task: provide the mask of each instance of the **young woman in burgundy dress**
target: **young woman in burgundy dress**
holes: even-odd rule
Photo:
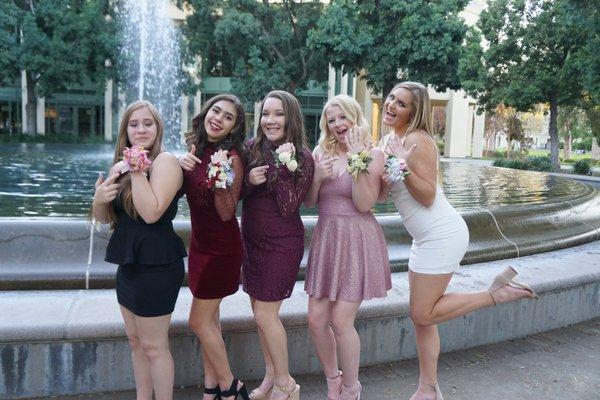
[[[242,231],[246,253],[243,266],[243,289],[249,294],[258,329],[266,365],[266,373],[261,385],[251,393],[251,399],[298,399],[300,388],[289,374],[287,340],[284,328],[279,318],[279,311],[283,300],[291,296],[304,250],[304,227],[298,210],[312,182],[314,167],[313,159],[307,146],[300,106],[296,98],[286,91],[271,91],[264,99],[260,107],[261,118],[256,137],[248,141],[249,155],[242,215]]]
[[[192,303],[189,320],[190,326],[201,342],[205,377],[204,399],[237,399],[238,395],[243,399],[248,399],[246,387],[233,376],[229,364],[219,322],[219,309],[222,299],[238,291],[243,252],[241,235],[235,213],[244,178],[243,144],[245,132],[245,118],[244,109],[238,98],[232,95],[222,94],[209,99],[201,111],[193,120],[193,131],[186,135],[186,141],[190,152],[180,159],[180,164],[184,171],[184,190],[190,207],[192,230],[188,268],[190,289],[194,297]],[[224,173],[222,181],[217,182],[220,173]]]

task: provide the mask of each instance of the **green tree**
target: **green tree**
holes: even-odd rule
[[[562,137],[564,144],[564,159],[571,159],[572,145],[574,139],[581,139],[591,137],[591,131],[586,116],[585,111],[578,107],[572,106],[567,106],[559,108],[558,119],[559,136]]]
[[[580,101],[583,91],[581,72],[584,68],[580,55],[588,40],[588,33],[570,4],[565,0],[546,1],[542,0],[492,0],[481,14],[476,28],[470,31],[460,67],[460,74],[465,89],[471,94],[488,110],[492,110],[499,104],[510,106],[520,111],[530,111],[539,103],[549,103],[550,120],[549,131],[551,142],[551,161],[554,169],[559,170],[559,144],[557,120],[559,106],[575,105]],[[485,38],[485,49],[480,45]]]
[[[81,83],[92,77],[99,85],[99,90],[103,87],[106,79],[113,72],[105,61],[112,59],[116,46],[115,30],[112,19],[108,16],[113,10],[109,0],[88,1],[84,0],[14,0],[0,2],[0,81],[11,83],[19,80],[21,71],[25,71],[27,90],[26,119],[29,134],[36,134],[36,99],[67,88],[71,84]]]
[[[186,19],[183,29],[187,42],[187,62],[193,61],[197,56],[201,57],[202,76],[232,76],[232,89],[246,101],[258,101],[269,91],[275,89],[283,89],[293,93],[297,90],[306,88],[311,79],[322,83],[327,77],[327,62],[322,55],[308,48],[306,44],[308,32],[316,27],[316,23],[322,12],[323,4],[319,1],[302,1],[284,0],[276,2],[249,0],[183,0],[184,4],[194,10]]]
[[[373,0],[369,1],[343,0],[333,0],[326,9],[318,24],[318,29],[310,33],[310,46],[317,51],[323,51],[331,64],[347,73],[353,73],[363,78],[373,90],[386,95],[398,80],[415,80],[430,84],[440,90],[459,88],[460,83],[456,72],[461,54],[461,48],[467,29],[463,19],[458,15],[469,2],[464,0],[429,1],[423,0]]]

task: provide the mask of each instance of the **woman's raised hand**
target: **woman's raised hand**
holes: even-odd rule
[[[357,125],[352,128],[348,130],[348,133],[345,138],[345,142],[347,149],[348,153],[352,154],[356,154],[364,150],[370,150],[371,146],[371,141],[369,137],[364,135],[361,127]]]
[[[314,177],[316,181],[321,182],[331,177],[333,173],[333,166],[334,162],[338,159],[338,157],[325,154],[316,156],[315,162]]]
[[[408,160],[414,150],[418,146],[414,143],[407,151],[404,147],[398,138],[393,138],[388,141],[385,151],[387,154],[392,155],[399,159]]]
[[[266,182],[267,178],[266,177],[266,173],[269,165],[265,165],[263,166],[256,167],[250,170],[248,177],[249,182],[253,185],[255,186],[260,185]]]
[[[93,200],[93,203],[97,205],[106,205],[113,201],[116,198],[120,184],[114,182],[120,175],[119,173],[115,173],[110,176],[105,181],[103,174],[99,172],[99,176],[95,184],[95,192]]]
[[[195,145],[192,145],[190,151],[180,158],[179,159],[179,163],[182,169],[186,170],[187,171],[191,171],[195,168],[196,164],[200,164],[201,160],[195,155],[196,149]]]

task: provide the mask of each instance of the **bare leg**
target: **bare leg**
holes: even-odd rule
[[[202,354],[204,369],[204,388],[213,388],[218,386],[218,379],[216,374],[215,369],[212,365],[208,356],[205,351],[204,346],[200,346],[202,347]],[[219,332],[221,335],[221,329],[219,317],[220,312],[218,308],[214,316],[214,324],[219,327]],[[203,400],[212,400],[217,396],[213,394],[203,394]],[[227,388],[222,389],[226,390]]]
[[[190,314],[190,325],[192,329],[200,339],[203,350],[203,355],[208,362],[216,380],[222,390],[228,390],[233,380],[233,375],[231,372],[219,324],[217,323],[218,311],[222,299],[212,299],[208,300],[193,298]],[[241,382],[238,386],[240,388]]]
[[[136,316],[136,322],[138,329],[138,333],[143,351],[148,360],[156,400],[171,400],[173,396],[174,374],[174,363],[169,348],[169,339],[168,334],[171,317],[171,314],[155,317],[142,317]]]
[[[317,299],[311,296],[308,305],[308,323],[312,340],[315,346],[318,357],[323,369],[324,373],[327,378],[335,378],[338,374],[337,346],[334,332],[331,326],[332,310],[332,303],[327,298]]]
[[[262,334],[259,328],[258,332],[262,350],[265,362],[265,375],[263,380],[259,386],[256,391],[252,391],[250,395],[251,399],[255,396],[260,396],[263,394],[267,394],[274,384],[274,379],[275,375],[273,363],[270,355],[268,347]],[[255,307],[256,300],[251,297],[251,304],[253,312]]]
[[[136,400],[151,400],[153,392],[152,381],[152,377],[150,371],[150,366],[147,358],[142,348],[138,332],[135,315],[125,307],[119,306],[124,319],[126,332],[132,352],[132,362],[136,388]]]
[[[349,388],[357,386],[360,358],[360,339],[354,325],[356,314],[361,302],[355,302],[337,301],[333,304],[332,313],[332,326],[335,337],[340,362],[343,372],[343,385]]]
[[[287,342],[287,338],[285,330],[279,318],[279,310],[283,301],[271,302],[265,302],[254,300],[254,316],[264,343],[268,350],[268,355],[270,356],[274,371],[274,381],[277,386],[289,387],[295,383],[289,373]],[[269,399],[276,400],[284,399],[288,396],[278,391],[274,390]]]

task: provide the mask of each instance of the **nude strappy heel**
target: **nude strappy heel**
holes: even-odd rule
[[[342,371],[338,371],[338,375],[334,378],[326,378],[328,391],[327,396],[327,400],[341,400],[341,391],[343,382],[342,379]],[[335,397],[331,397],[330,393],[335,393]]]
[[[528,290],[531,294],[530,298],[539,299],[538,295],[533,288],[526,284],[514,281],[514,277],[518,274],[513,268],[509,266],[504,269],[501,273],[497,275],[492,283],[488,289],[488,292],[495,306],[497,303],[496,299],[493,294],[498,290],[507,285],[509,285],[515,288],[523,289]]]
[[[356,384],[351,387],[347,387],[346,385],[342,384],[342,388],[341,393],[342,397],[346,397],[344,395],[348,396],[352,396],[352,400],[360,400],[362,392],[362,386],[358,380]]]
[[[273,387],[273,391],[278,391],[288,395],[288,398],[285,400],[299,400],[300,396],[300,385],[296,384],[294,380],[294,383],[292,387],[288,388],[278,385],[275,384]]]
[[[435,393],[436,395],[435,400],[444,400],[440,389],[439,386],[438,382],[436,382],[433,384],[428,383],[421,381],[419,381],[420,384],[431,387],[435,389]]]

